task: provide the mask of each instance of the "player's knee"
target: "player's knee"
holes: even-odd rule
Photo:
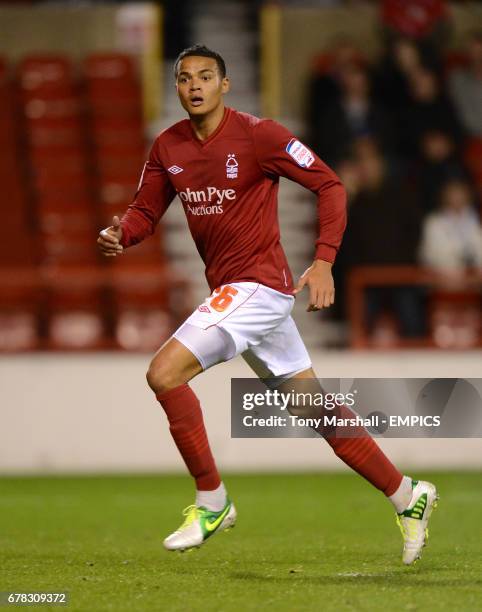
[[[157,394],[165,392],[178,386],[181,384],[172,369],[161,364],[152,362],[146,374],[147,383],[152,390]]]

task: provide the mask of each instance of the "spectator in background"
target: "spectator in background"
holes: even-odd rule
[[[330,316],[336,320],[345,320],[347,315],[346,308],[346,286],[347,274],[352,264],[353,257],[349,251],[349,245],[346,241],[346,233],[345,238],[339,250],[335,264],[332,269],[334,281],[337,288],[337,298],[330,311]],[[349,210],[360,189],[360,178],[358,166],[356,160],[352,157],[343,160],[336,167],[336,172],[345,188],[347,195],[347,200],[348,216],[350,215]],[[350,231],[347,228],[346,232]]]
[[[454,108],[442,88],[440,80],[434,72],[422,67],[411,73],[409,80],[409,100],[407,106],[400,112],[397,126],[399,149],[403,157],[410,159],[420,153],[423,135],[429,131],[436,131],[445,132],[457,145],[461,139],[461,128]]]
[[[400,35],[416,40],[419,45],[424,48],[426,54],[436,57],[447,38],[451,25],[448,3],[444,0],[382,0],[380,3],[381,19],[385,34],[388,39]]]
[[[388,43],[384,56],[374,73],[374,94],[377,100],[390,111],[395,113],[406,106],[409,100],[409,81],[410,75],[423,66],[421,54],[415,42],[406,38],[395,38]]]
[[[482,137],[482,31],[471,33],[467,43],[467,55],[469,62],[468,67],[456,69],[450,75],[449,80],[450,92],[460,119],[466,134],[472,137]]]
[[[420,144],[420,154],[416,164],[416,183],[422,210],[424,214],[432,212],[438,205],[441,190],[448,179],[455,179],[468,180],[468,174],[462,162],[456,145],[451,135],[439,130],[429,130],[422,134]]]
[[[324,127],[324,116],[325,112],[339,102],[341,96],[340,75],[346,69],[352,66],[364,66],[365,61],[357,47],[348,38],[337,38],[327,51],[319,54],[313,59],[312,76],[309,83],[307,116],[310,133],[308,138],[314,150],[318,150],[322,144],[319,139]]]
[[[359,190],[353,199],[349,209],[347,230],[342,248],[345,261],[348,267],[364,265],[412,265],[416,263],[417,247],[419,242],[421,218],[414,194],[389,175],[386,164],[378,148],[371,139],[362,139],[355,144],[355,158],[358,169]],[[416,288],[408,287],[398,288],[375,288],[368,290],[366,296],[368,326],[370,330],[387,307],[397,315],[401,334],[406,337],[418,337],[424,334],[424,311],[420,292]]]
[[[440,197],[440,209],[428,216],[424,221],[422,239],[420,247],[420,262],[429,267],[450,272],[462,272],[469,268],[475,268],[482,269],[482,230],[479,219],[474,209],[472,192],[468,183],[460,180],[451,180],[445,186]]]
[[[349,209],[348,232],[353,265],[395,265],[414,264],[416,260],[416,249],[419,242],[421,219],[417,199],[411,189],[391,176],[377,144],[370,138],[361,138],[354,145],[354,158],[358,175],[357,191],[352,200]]]
[[[345,188],[347,195],[347,206],[349,207],[359,191],[360,185],[360,180],[358,166],[355,159],[353,157],[349,157],[341,161],[341,162],[336,168],[336,172]]]
[[[364,66],[366,62],[360,51],[352,41],[346,38],[338,38],[333,43],[328,50],[317,55],[313,60],[312,75],[309,87],[309,116],[310,126],[315,126],[323,109],[339,99],[340,93],[339,82],[339,75],[344,69],[354,65]]]
[[[354,63],[343,68],[338,75],[339,95],[324,110],[320,110],[317,130],[314,136],[313,149],[330,165],[336,165],[350,155],[353,142],[358,138],[368,136],[373,138],[380,142],[384,148],[388,148],[392,141],[392,134],[386,114],[382,108],[374,102],[370,94],[370,83],[367,71]]]

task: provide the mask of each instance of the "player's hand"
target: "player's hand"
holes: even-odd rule
[[[123,252],[123,248],[120,243],[122,236],[122,230],[118,216],[114,216],[112,225],[109,227],[101,231],[97,240],[100,250],[105,256],[113,257]]]
[[[305,285],[308,285],[310,293],[309,302],[307,309],[308,312],[315,311],[328,307],[334,303],[335,291],[333,278],[331,270],[332,263],[321,260],[315,260],[311,266],[301,276],[297,286],[294,291],[295,295],[302,291]]]

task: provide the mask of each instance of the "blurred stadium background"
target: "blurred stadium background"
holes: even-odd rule
[[[174,471],[183,469],[156,403],[145,384],[144,374],[151,355],[207,293],[203,269],[187,230],[181,207],[174,201],[154,237],[113,261],[99,257],[96,246],[97,231],[109,224],[113,214],[121,215],[133,196],[148,149],[159,130],[184,117],[174,92],[173,59],[184,46],[200,41],[224,55],[233,87],[226,103],[247,112],[276,118],[294,131],[339,172],[349,192],[349,227],[336,265],[337,305],[325,313],[305,313],[306,295],[297,300],[295,317],[320,377],[480,377],[482,373],[482,231],[480,223],[482,184],[482,9],[481,2],[289,0],[283,2],[167,0],[163,2],[0,2],[0,174],[2,182],[0,260],[0,473]],[[252,375],[240,360],[219,366],[192,382],[203,403],[212,443],[221,468],[228,470],[343,469],[315,440],[231,440],[229,434],[229,378]],[[283,242],[295,276],[301,274],[311,261],[316,220],[314,198],[297,185],[282,180],[280,211]],[[416,468],[482,468],[480,440],[433,440],[384,440],[395,462]]]

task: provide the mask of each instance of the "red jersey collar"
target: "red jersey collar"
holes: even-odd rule
[[[220,133],[226,124],[229,117],[231,113],[231,108],[225,106],[224,110],[224,114],[221,121],[215,130],[207,139],[203,140],[199,139],[195,133],[193,129],[190,120],[189,124],[192,136],[195,142],[196,142],[203,147],[212,142]]]

